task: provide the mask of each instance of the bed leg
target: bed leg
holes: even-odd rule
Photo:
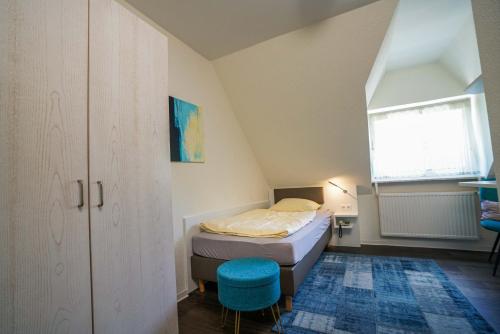
[[[199,288],[199,292],[201,293],[205,293],[205,281],[201,279],[199,279],[198,284]]]
[[[285,308],[287,312],[291,312],[292,310],[292,296],[285,296]]]

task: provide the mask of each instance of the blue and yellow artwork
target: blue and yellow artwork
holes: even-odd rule
[[[171,161],[182,162],[204,162],[203,128],[201,108],[195,105],[177,98],[170,96],[169,101],[170,129],[170,143]]]

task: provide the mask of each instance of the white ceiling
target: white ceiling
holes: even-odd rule
[[[461,29],[472,14],[470,0],[400,0],[397,10],[393,19],[392,35],[389,48],[389,55],[386,70],[392,70],[427,63],[436,62],[454,40]]]
[[[248,47],[271,38],[303,27],[322,20],[354,9],[378,0],[126,0],[132,5],[169,32],[210,60],[215,59]]]

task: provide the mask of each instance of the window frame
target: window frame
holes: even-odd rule
[[[473,101],[473,94],[465,94],[462,95],[445,98],[426,101],[407,104],[385,107],[370,109],[367,110],[368,124],[369,140],[370,164],[371,182],[374,184],[397,183],[427,182],[432,181],[470,180],[476,180],[481,178],[480,172],[477,174],[463,175],[418,177],[418,178],[413,177],[409,178],[398,178],[383,180],[374,179],[373,168],[372,145],[372,135],[370,119],[370,115],[382,113],[397,112],[403,112],[407,110],[411,110],[417,108],[432,106],[451,102],[464,101],[469,101],[470,109],[474,108]]]

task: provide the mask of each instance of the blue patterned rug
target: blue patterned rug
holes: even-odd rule
[[[352,333],[443,333],[448,334],[461,333],[496,333],[493,329],[483,318],[449,279],[434,261],[421,259],[391,257],[363,256],[350,254],[324,253],[308,275],[294,298],[293,311],[282,315],[286,334],[333,333],[337,334]]]

